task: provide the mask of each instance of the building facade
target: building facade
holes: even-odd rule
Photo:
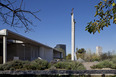
[[[100,56],[102,53],[102,47],[100,46],[96,46],[96,55]]]
[[[61,58],[62,52],[59,51],[53,48],[38,42],[23,36],[18,34],[6,29],[2,29],[4,30],[0,30],[0,63],[6,63],[8,61],[15,60],[13,59],[27,60],[31,61],[37,59],[38,57],[42,59],[47,60],[49,62],[55,58],[53,57]]]
[[[59,49],[57,50],[63,49],[63,53],[62,58],[64,56],[65,59],[66,57],[66,45],[64,44],[57,44],[55,47],[55,49]]]

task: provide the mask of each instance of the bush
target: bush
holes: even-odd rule
[[[91,68],[95,69],[96,68],[100,69],[105,68],[109,68],[116,69],[116,64],[114,63],[112,63],[114,62],[109,60],[105,60],[96,65],[93,65]]]
[[[36,70],[42,70],[50,68],[49,67],[49,63],[48,62],[44,60],[37,59],[35,60],[30,63],[30,67],[32,67],[29,69]]]
[[[29,62],[30,61],[25,61],[17,60],[8,62],[5,64],[1,64],[0,66],[0,70],[43,70],[48,69],[51,65],[51,64],[44,60],[36,59],[36,60]],[[50,70],[54,70],[58,68],[59,69],[74,70],[84,70],[85,68],[81,63],[74,61],[64,61],[62,62],[56,62],[58,63],[54,64],[53,65],[50,69]]]
[[[16,60],[8,62],[5,64],[1,64],[0,66],[0,70],[42,70],[50,68],[49,67],[49,63],[48,62],[44,60],[37,59],[31,62],[27,61]]]
[[[65,69],[65,68],[67,65],[67,63],[65,62],[59,62],[55,64],[55,66],[56,68]]]
[[[114,62],[112,63],[115,63],[116,65],[116,57],[114,57],[110,60]]]
[[[22,69],[24,64],[28,63],[26,62],[28,61],[15,60],[13,61],[8,62],[5,64],[1,64],[0,66],[0,70],[11,70]]]
[[[73,61],[66,61],[62,62],[59,62],[54,65],[56,68],[60,69],[73,70],[85,70],[85,68],[81,63]]]

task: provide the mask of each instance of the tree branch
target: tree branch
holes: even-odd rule
[[[34,17],[38,20],[41,21],[34,13],[37,13],[41,10],[34,12],[33,12],[26,10],[21,9],[23,2],[23,0],[22,0],[20,5],[18,9],[17,7],[16,10],[12,4],[15,2],[10,2],[10,0],[6,0],[7,4],[4,4],[3,1],[0,1],[0,7],[1,11],[0,9],[0,14],[4,22],[5,23],[11,26],[12,27],[16,27],[14,26],[20,24],[17,22],[21,21],[19,22],[23,24],[25,29],[27,30],[25,31],[30,31],[30,26],[28,25],[33,25],[32,21],[29,20],[25,15],[25,14],[29,14]],[[4,8],[9,9],[5,11],[3,10],[2,12],[2,8]],[[17,26],[17,27],[21,27],[19,26],[21,25]]]
[[[5,5],[1,3],[0,2],[0,6],[4,7],[12,11],[14,11],[12,9]]]
[[[30,11],[22,10],[17,11],[15,12],[22,12],[29,13],[39,20],[40,22],[41,20],[39,18]]]

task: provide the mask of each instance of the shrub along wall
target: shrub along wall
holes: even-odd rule
[[[43,70],[47,69],[51,70],[56,69],[54,70],[58,69],[73,70],[85,70],[86,69],[82,64],[75,61],[62,61],[54,63],[48,63],[48,62],[44,60],[36,59],[36,60],[29,62],[31,61],[26,61],[16,60],[8,62],[5,64],[1,64],[0,66],[0,70],[4,70],[2,71],[7,70]]]
[[[58,69],[62,69],[71,70],[85,70],[86,69],[83,64],[80,63],[75,61],[66,61],[62,62],[59,62],[53,65]]]
[[[98,69],[107,68],[116,69],[116,59],[112,59],[114,60],[105,60],[100,62],[99,64],[91,66],[91,68],[96,69],[97,68]]]
[[[49,63],[48,62],[44,60],[37,59],[31,62],[27,61],[16,60],[8,62],[5,64],[1,64],[0,66],[0,70],[41,70],[48,69],[49,65]]]

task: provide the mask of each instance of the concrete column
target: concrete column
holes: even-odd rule
[[[4,65],[7,61],[7,37],[5,36],[3,36],[3,63]]]
[[[72,50],[71,60],[76,60],[74,58],[75,46],[75,24],[74,17],[73,10],[72,8],[71,19],[72,30],[71,31],[72,35],[70,36],[72,36],[71,41],[71,49],[72,47],[71,52]]]

